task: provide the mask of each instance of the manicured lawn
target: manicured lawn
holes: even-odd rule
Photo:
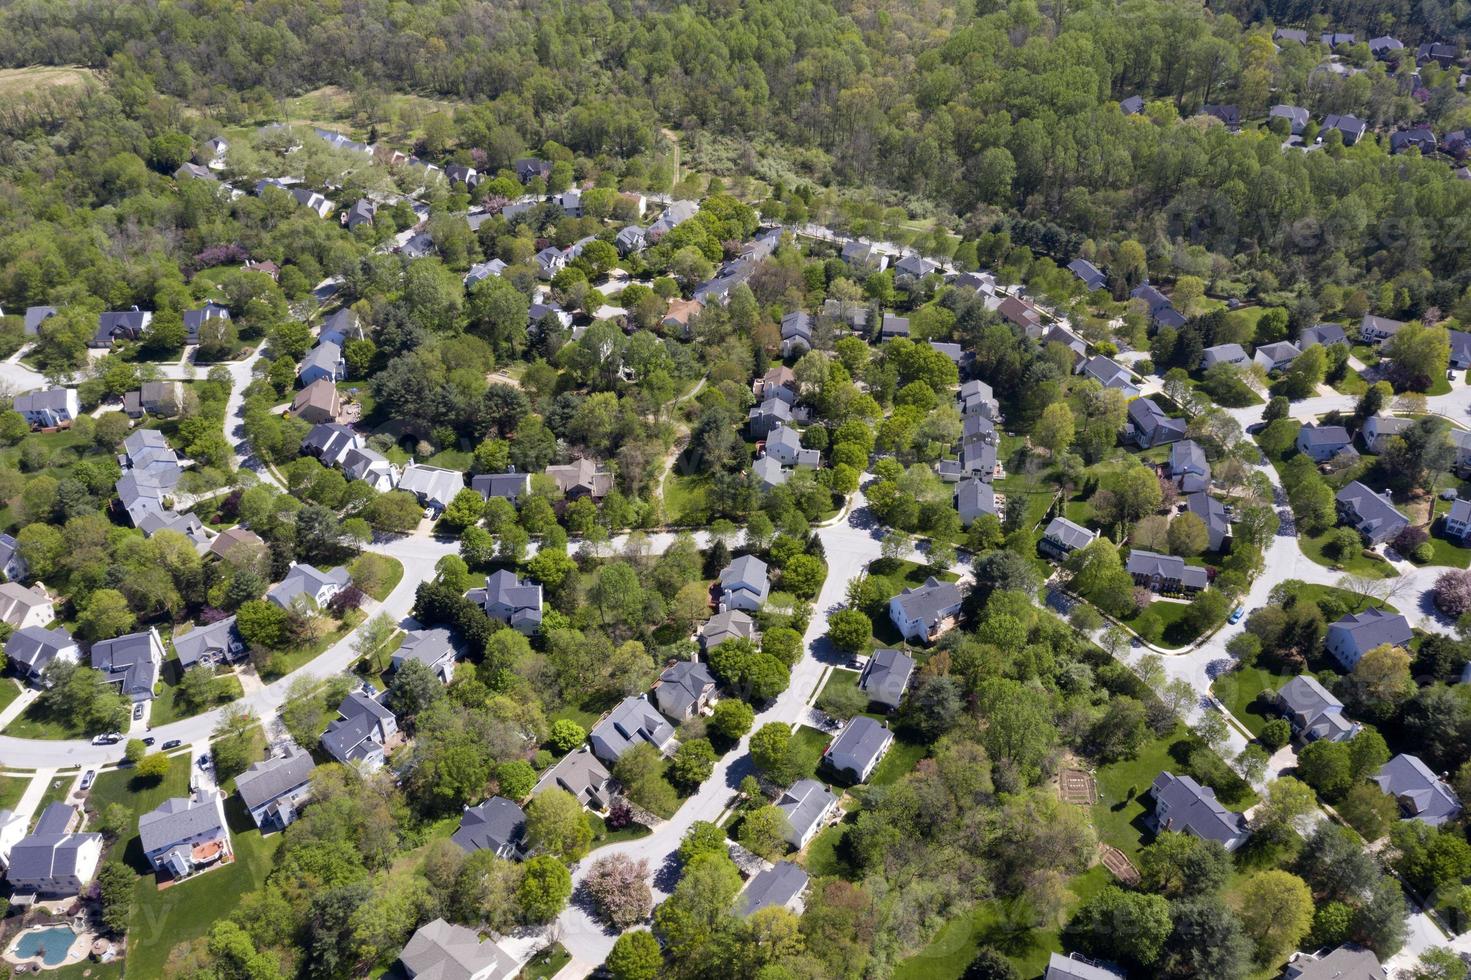
[[[822,697],[830,692],[845,689],[856,689],[862,672],[840,668],[835,668],[830,674],[828,679],[825,683],[817,703],[821,703]],[[887,724],[889,716],[881,712],[864,711],[863,714],[874,719]]]
[[[815,775],[823,753],[830,741],[830,737],[817,729],[802,725],[793,733],[790,744],[790,748],[797,762],[796,769],[799,778],[810,777]]]
[[[1263,690],[1279,690],[1293,675],[1277,674],[1264,668],[1249,667],[1225,673],[1212,684],[1212,693],[1224,704],[1234,717],[1243,723],[1255,738],[1259,738],[1263,727],[1268,721],[1281,716],[1275,713],[1263,711],[1256,699]]]
[[[556,975],[571,959],[571,954],[559,943],[554,943],[545,949],[539,952],[526,963],[519,975],[519,980],[546,980]]]
[[[24,777],[0,777],[0,809],[8,809],[13,810],[23,795],[31,780]]]
[[[809,844],[802,860],[811,877],[839,877],[855,882],[859,876],[859,870],[849,861],[844,844],[852,820],[851,815],[841,823],[823,830]]]
[[[647,827],[638,823],[632,823],[620,830],[610,830],[602,816],[589,811],[586,820],[593,832],[594,848],[612,844],[636,840],[649,835],[652,831]]]
[[[43,794],[32,817],[32,827],[36,822],[40,815],[50,804],[62,801],[69,793],[78,778],[78,773],[73,771],[54,776]]]
[[[992,899],[977,904],[969,912],[948,920],[923,950],[897,964],[892,975],[895,980],[957,980],[982,947],[992,947],[1004,954],[1021,976],[1030,980],[1044,974],[1051,952],[1062,951],[1057,929],[1041,930],[1032,925],[1035,918],[1023,899]]]
[[[958,577],[950,572],[933,573],[925,566],[908,560],[892,561],[881,560],[870,564],[867,573],[868,579],[877,586],[876,594],[883,598],[877,606],[862,610],[869,615],[873,625],[872,643],[877,646],[903,648],[907,645],[902,635],[893,624],[887,613],[889,599],[907,588],[922,586],[931,575],[941,581],[954,582]]]
[[[167,958],[174,947],[205,935],[216,921],[229,916],[244,895],[262,885],[274,866],[275,854],[285,836],[277,834],[264,838],[251,822],[236,798],[225,803],[235,857],[234,862],[159,891],[151,874],[141,877],[136,885],[129,935],[129,976],[164,976]]]
[[[268,681],[290,674],[323,653],[326,649],[344,637],[363,621],[365,614],[360,610],[350,610],[342,621],[327,620],[333,625],[326,633],[311,642],[292,649],[273,654],[262,671],[262,677]]]
[[[231,674],[215,677],[216,691],[210,703],[199,706],[186,706],[178,700],[179,686],[167,683],[161,684],[159,693],[155,696],[149,718],[149,723],[156,726],[195,716],[218,706],[230,703],[243,697],[243,689],[239,680]]]
[[[382,602],[402,580],[404,573],[403,564],[397,559],[375,553],[370,555],[362,555],[349,566],[349,573],[357,573],[357,565],[366,558],[370,558],[387,569],[387,574],[382,577],[381,581],[373,583],[375,587],[370,590],[364,590],[375,600]],[[358,575],[354,574],[354,582]]]
[[[41,708],[39,701],[33,701],[4,730],[5,735],[21,738],[59,740],[83,738],[88,734],[78,719],[73,716],[62,718],[52,717]]]
[[[1342,605],[1351,611],[1358,612],[1371,607],[1376,607],[1391,612],[1399,611],[1394,605],[1381,600],[1359,596],[1349,591],[1332,586],[1317,584],[1301,583],[1294,590],[1296,597],[1321,605],[1327,599]]]
[[[1341,558],[1333,558],[1326,555],[1325,548],[1333,532],[1333,528],[1314,536],[1299,535],[1298,542],[1303,552],[1307,557],[1321,565],[1351,573],[1383,578],[1394,577],[1398,574],[1387,561],[1366,558],[1361,554],[1357,553]]]
[[[0,710],[2,710],[15,700],[23,692],[20,684],[12,678],[2,678],[0,682]]]
[[[1170,647],[1187,646],[1201,634],[1185,621],[1190,607],[1188,603],[1164,601],[1154,601],[1145,609],[1121,620],[1148,640]],[[1159,624],[1158,630],[1151,630],[1148,624],[1151,619]]]
[[[112,770],[99,774],[88,795],[87,810],[98,815],[113,803],[123,805],[132,816],[130,823],[133,832],[113,846],[112,857],[122,859],[139,874],[151,874],[151,870],[142,852],[136,831],[138,817],[155,808],[168,798],[189,795],[190,759],[187,753],[171,758],[169,770],[161,780],[154,782],[138,779],[132,769]]]
[[[1464,547],[1458,540],[1453,540],[1444,536],[1443,517],[1452,505],[1451,501],[1442,500],[1437,497],[1434,502],[1431,534],[1429,541],[1434,553],[1428,564],[1464,568],[1471,567],[1471,548]]]
[[[927,747],[923,744],[906,740],[896,736],[894,743],[875,769],[867,782],[871,785],[884,785],[893,783],[906,774],[912,771],[917,764],[927,753]]]
[[[434,454],[422,463],[426,465],[466,472],[470,470],[474,461],[473,453],[456,449],[446,449]]]

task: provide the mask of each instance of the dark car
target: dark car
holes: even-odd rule
[[[146,746],[152,746],[155,742],[155,738],[151,736],[147,736],[141,739],[142,744]]]
[[[172,739],[164,742],[161,747],[161,750],[168,750],[179,747],[182,743],[182,741],[178,739]]]

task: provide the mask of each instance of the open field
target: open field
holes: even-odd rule
[[[51,89],[79,87],[97,80],[97,73],[88,68],[63,66],[30,66],[32,67],[0,69],[0,98],[10,99],[33,93]]]

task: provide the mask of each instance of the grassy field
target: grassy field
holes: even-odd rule
[[[372,553],[373,560],[384,563],[388,571],[380,582],[375,583],[376,587],[370,590],[364,590],[375,600],[382,602],[402,580],[404,573],[403,564],[397,559]],[[367,555],[363,555],[356,559],[349,567],[349,573],[355,573],[359,564]],[[354,575],[355,582],[358,576]]]
[[[13,809],[22,797],[31,780],[24,777],[0,777],[0,809]]]
[[[663,502],[665,518],[670,525],[686,524],[685,515],[703,517],[707,509],[706,494],[710,481],[707,473],[684,475],[679,473],[677,467],[668,474],[663,483]]]
[[[333,628],[313,641],[292,649],[274,654],[262,671],[263,678],[268,681],[287,675],[314,659],[352,631],[366,617],[361,610],[350,610],[342,621],[332,621]]]
[[[1197,639],[1200,633],[1184,621],[1190,607],[1188,603],[1155,601],[1143,610],[1121,620],[1151,642],[1158,642],[1170,647],[1183,647]],[[1157,631],[1148,625],[1151,621],[1158,624]]]
[[[843,845],[854,818],[850,815],[839,824],[825,829],[810,842],[801,860],[812,877],[838,877],[851,881],[859,880],[859,870],[851,861]]]
[[[73,739],[85,737],[87,732],[75,717],[55,718],[40,709],[39,702],[33,702],[3,730],[6,735],[21,738],[55,740]]]
[[[1432,532],[1429,541],[1434,553],[1428,564],[1450,566],[1458,568],[1471,567],[1471,548],[1465,547],[1457,541],[1444,536],[1442,517],[1450,510],[1452,502],[1435,497],[1433,508]]]
[[[171,684],[162,684],[160,692],[156,695],[151,708],[149,719],[150,725],[161,725],[206,712],[215,707],[230,703],[242,697],[244,692],[239,679],[231,675],[222,675],[215,678],[215,693],[209,703],[198,707],[186,706],[178,700],[179,686]]]
[[[893,745],[875,768],[867,783],[871,785],[887,785],[895,782],[914,769],[917,764],[927,753],[927,748],[924,744],[911,741],[896,736]]]
[[[22,692],[21,684],[12,678],[0,678],[0,710],[2,710],[14,701]]]
[[[815,775],[823,753],[830,741],[829,736],[817,729],[802,725],[792,735],[790,747],[797,761],[796,770],[799,778],[811,777]]]
[[[559,943],[554,943],[532,957],[521,970],[517,980],[546,980],[556,975],[571,959],[571,954]]]
[[[79,67],[53,66],[33,66],[21,68],[0,69],[0,98],[11,99],[39,91],[63,88],[81,87],[96,80],[96,73],[90,69]]]

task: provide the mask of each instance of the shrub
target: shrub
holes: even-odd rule
[[[578,747],[586,739],[586,732],[581,725],[570,719],[559,719],[551,725],[549,743],[558,753],[567,753]]]
[[[1451,618],[1458,618],[1471,609],[1471,571],[1454,569],[1444,573],[1437,578],[1432,590],[1433,599],[1438,610]]]

